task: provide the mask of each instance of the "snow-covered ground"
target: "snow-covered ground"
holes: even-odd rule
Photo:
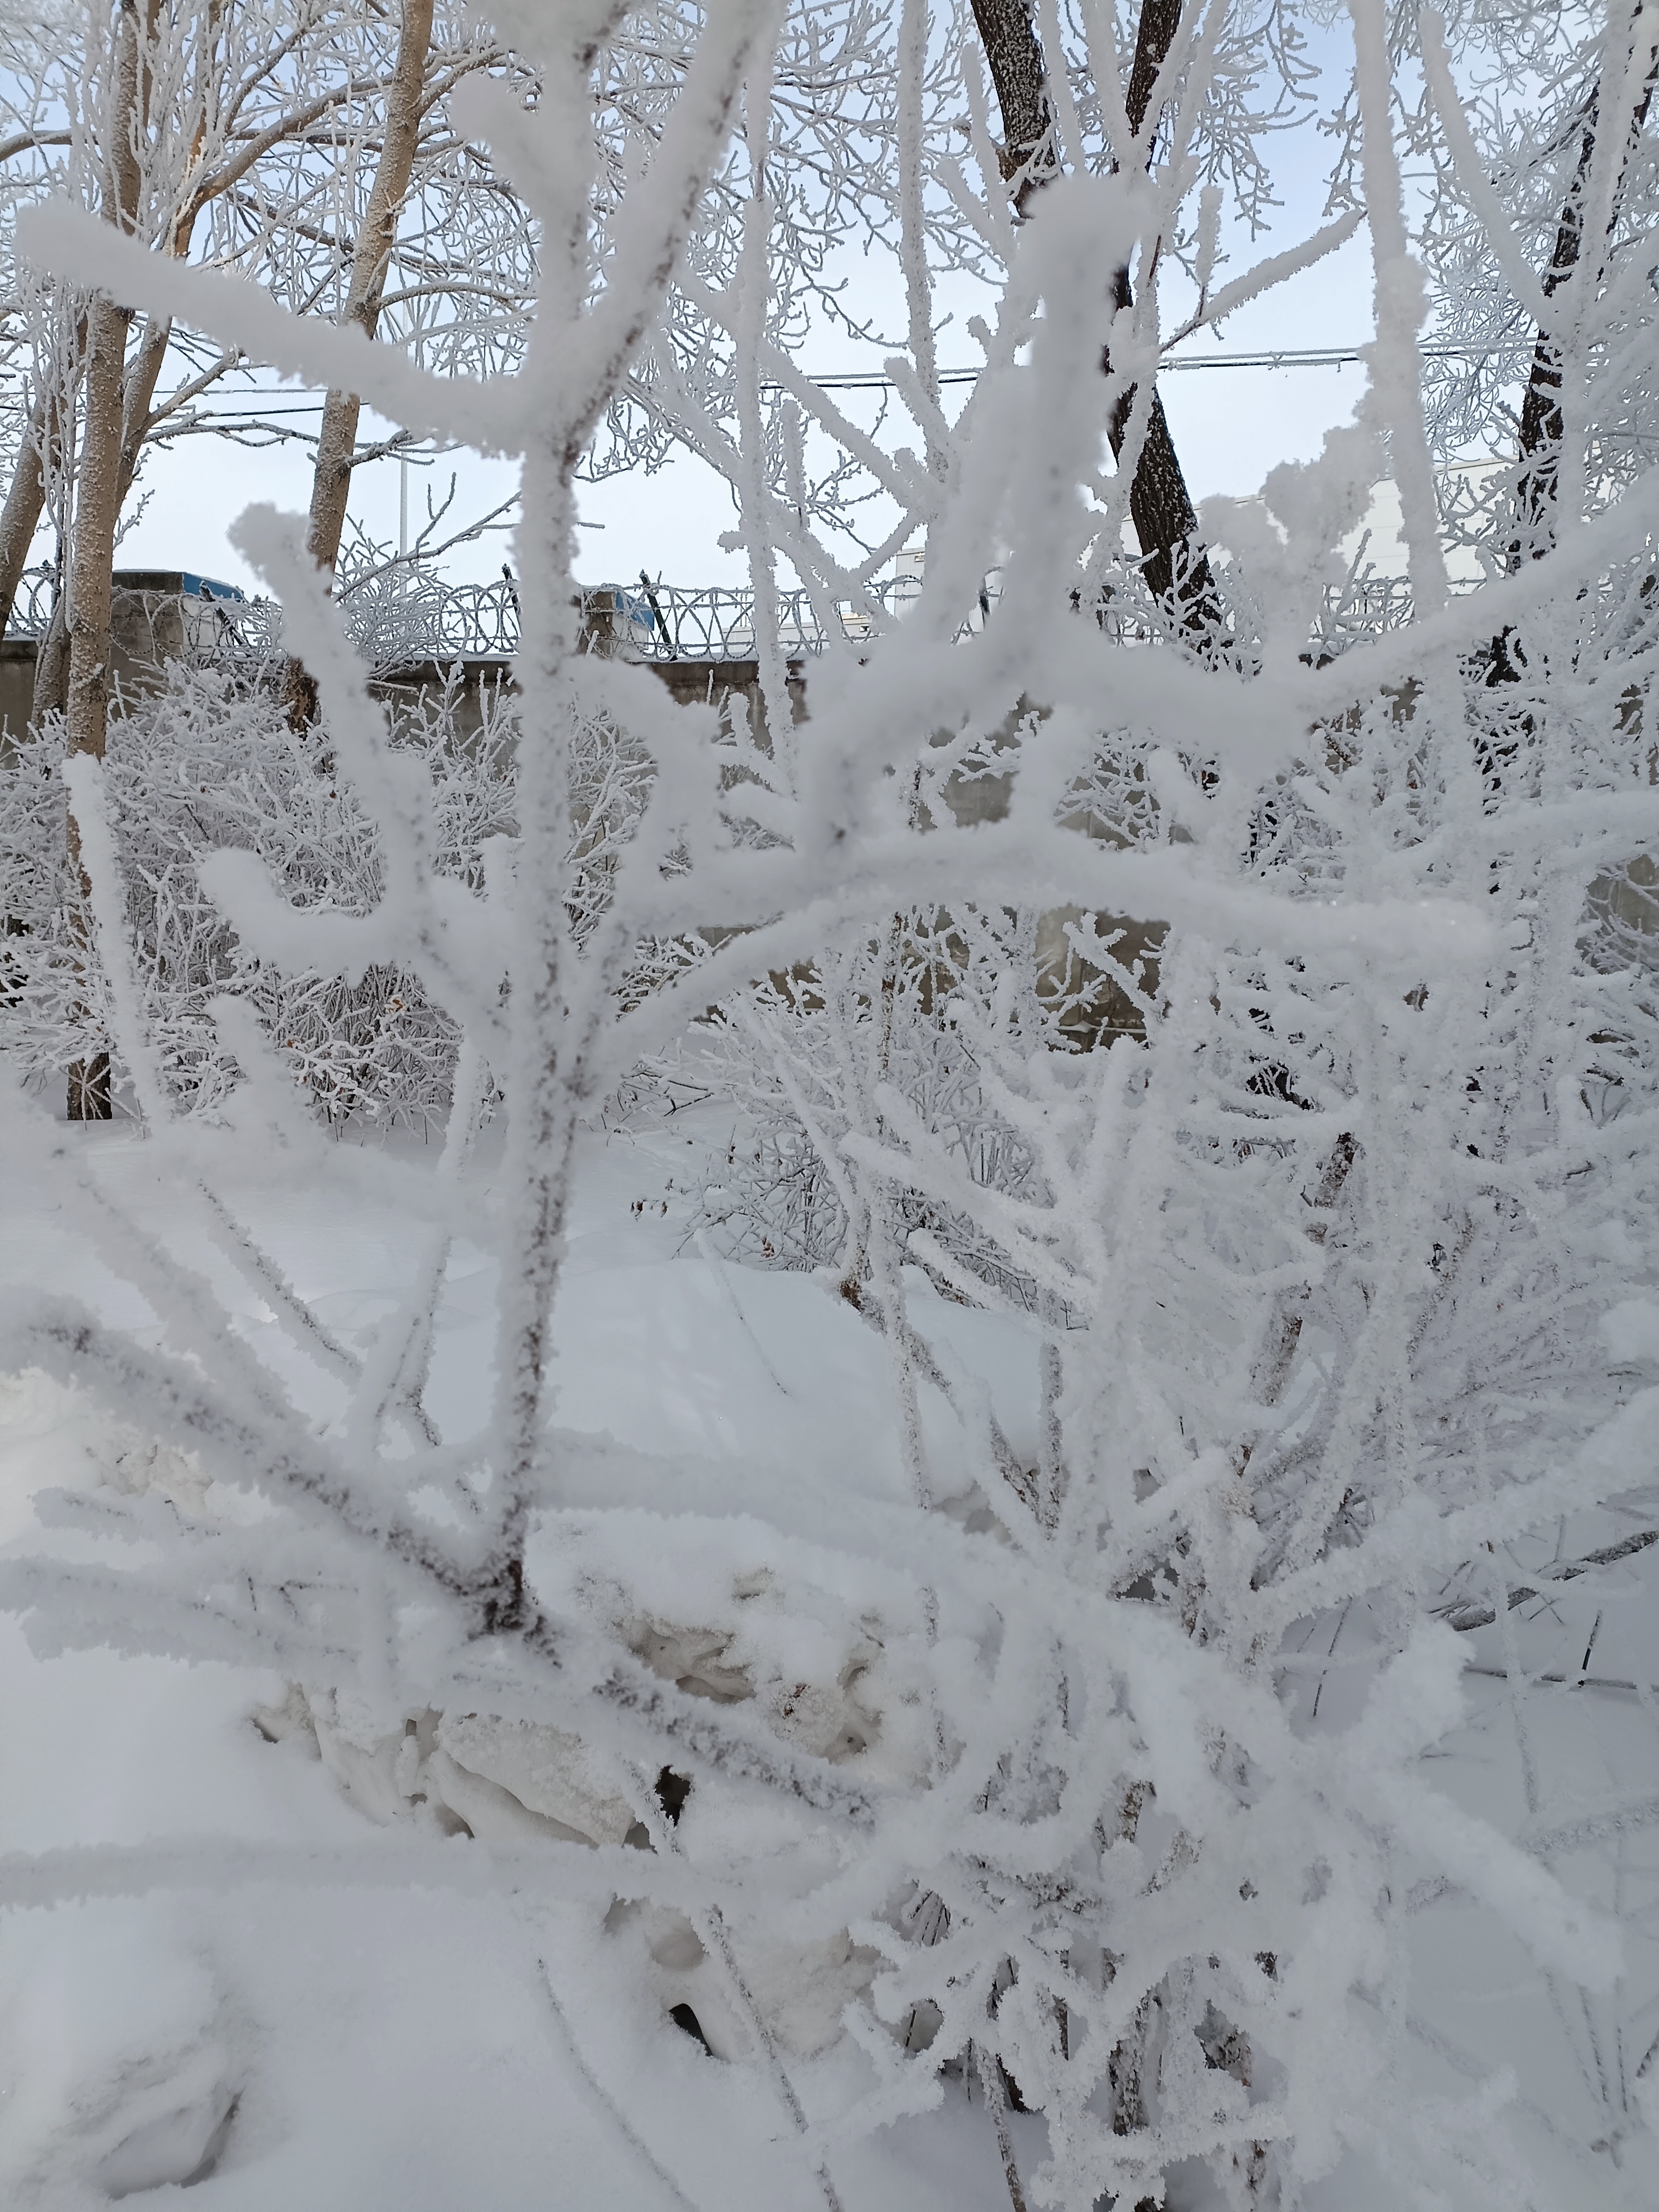
[[[0,2202],[71,2209],[191,2185],[203,2212],[544,2212],[544,2207],[790,2212],[823,2202],[781,2106],[676,2027],[639,1975],[624,1973],[603,1897],[561,1895],[530,1849],[507,1856],[465,1836],[441,1843],[373,1826],[301,1737],[270,1741],[252,1717],[283,1696],[276,1677],[94,1650],[41,1656],[0,1615]],[[878,1510],[903,1488],[883,1343],[833,1291],[811,1278],[730,1267],[697,1232],[696,1192],[715,1171],[727,1124],[707,1106],[629,1134],[587,1137],[557,1316],[560,1424],[657,1456],[698,1510],[741,1513],[763,1490],[773,1522]],[[1400,2063],[1442,2091],[1492,2070],[1540,2203],[1659,2205],[1659,2115],[1645,2087],[1614,2154],[1584,2151],[1607,2132],[1601,2088],[1657,2033],[1653,1808],[1613,1852],[1559,1838],[1552,1863],[1625,1919],[1628,1974],[1619,1997],[1587,2006],[1446,1898],[1430,1896]],[[1659,1680],[1659,1626],[1637,1559],[1616,1601],[1493,1627],[1470,1638],[1471,1721],[1440,1748],[1435,1780],[1514,1833],[1538,1836],[1658,1782],[1650,1685]],[[790,2066],[848,2212],[988,2212],[1009,2202],[986,2110],[952,2083],[939,2111],[864,2136],[841,2123],[872,2076],[848,2042]],[[33,1492],[145,1480],[145,1443],[36,1373],[0,1381],[0,1539],[39,1548]],[[395,1302],[417,1227],[321,1196],[272,1223],[256,1193],[247,1211],[337,1337],[362,1344]],[[935,1299],[917,1279],[915,1317],[941,1357],[982,1381],[1017,1448],[1034,1450],[1036,1348],[1014,1324]],[[450,1266],[428,1403],[448,1434],[482,1419],[490,1380],[494,1261],[463,1244]],[[0,1280],[74,1293],[143,1334],[148,1316],[58,1218],[14,1188],[0,1229]],[[1591,1675],[1642,1688],[1568,1689],[1520,1746],[1503,1696],[1518,1635],[1593,1645]],[[86,1131],[89,1172],[155,1227],[168,1220],[153,1149],[129,1135]],[[1383,2179],[1345,2166],[1315,2199],[1323,2212],[1380,2212],[1399,2202]],[[271,1316],[181,1237],[284,1369],[293,1364]],[[1041,2157],[1041,2123],[1014,2119],[1022,2162]],[[1322,1692],[1341,1703],[1341,1650]]]
[[[0,1851],[35,1855],[100,1844],[155,1848],[155,1891],[7,1912],[0,1930],[0,2199],[73,2206],[177,2181],[209,2163],[193,2203],[248,2212],[441,2212],[695,2203],[774,2212],[820,2202],[784,2115],[654,2009],[620,2017],[600,1911],[526,1880],[517,1895],[470,1894],[467,1868],[407,1874],[313,1754],[261,1735],[252,1716],[283,1695],[274,1676],[94,1650],[35,1657],[15,1620],[0,1616]],[[558,1312],[561,1423],[678,1458],[689,1484],[744,1483],[743,1466],[853,1501],[901,1484],[881,1342],[844,1304],[806,1278],[732,1270],[691,1241],[688,1194],[725,1133],[705,1109],[635,1138],[591,1139]],[[0,1381],[0,1527],[15,1548],[38,1488],[131,1481],[136,1441],[38,1374]],[[847,2206],[990,2207],[1006,2200],[988,2118],[950,2108],[833,2153]],[[272,1240],[292,1279],[341,1337],[359,1342],[392,1304],[416,1231],[386,1216],[345,1218],[323,1201],[288,1215]],[[430,1401],[452,1433],[481,1419],[489,1389],[494,1262],[462,1247],[451,1267]],[[143,1334],[146,1317],[85,1247],[15,1190],[0,1239],[0,1280],[75,1293]],[[1007,1425],[1030,1427],[1030,1350],[988,1317],[940,1305],[938,1319],[994,1387]],[[96,1177],[156,1224],[167,1206],[142,1140],[88,1131]],[[868,2085],[864,2061],[845,2051],[795,2070],[810,2110],[828,2118]],[[244,1295],[244,1326],[276,1334]]]

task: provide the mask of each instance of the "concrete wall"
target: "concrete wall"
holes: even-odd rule
[[[413,702],[453,684],[457,731],[464,740],[476,732],[482,722],[484,695],[492,688],[514,689],[510,664],[492,658],[445,664],[428,660],[390,670],[374,679],[374,688],[391,703]],[[690,660],[642,663],[665,687],[678,704],[710,702],[728,717],[739,697],[748,703],[750,726],[763,745],[769,744],[757,662]],[[805,719],[806,684],[799,664],[792,664],[787,684],[795,721]]]
[[[226,649],[225,617],[213,600],[185,592],[182,575],[173,572],[121,572],[113,605],[112,678],[128,698],[152,690],[167,659],[215,659]],[[1139,1033],[1135,1007],[1110,980],[1085,968],[1066,939],[1066,927],[1081,918],[1081,909],[1064,907],[1042,915],[1038,927],[1039,988],[1048,994],[1079,993],[1082,1002],[1064,1024],[1079,1042],[1092,1042],[1103,1035]],[[490,690],[513,689],[511,664],[493,657],[443,663],[430,659],[386,671],[374,679],[374,689],[394,708],[453,687],[457,734],[464,743],[479,730]],[[750,729],[763,748],[770,744],[756,661],[687,659],[645,663],[678,704],[708,702],[729,719],[738,699],[748,706]],[[14,636],[0,641],[0,763],[7,754],[4,732],[25,729],[32,706],[36,640]],[[1012,787],[1010,774],[951,781],[945,797],[957,826],[1005,819]],[[1124,930],[1114,956],[1132,969],[1138,957],[1146,963],[1154,981],[1162,924],[1101,919],[1101,928]],[[608,592],[593,592],[583,600],[583,633],[587,649],[605,657],[617,650],[617,625]],[[790,662],[787,683],[796,723],[807,720],[807,679],[801,661]],[[999,734],[1008,748],[1014,746],[1024,702]],[[1090,817],[1079,833],[1109,836],[1109,830]]]
[[[212,599],[185,592],[181,571],[117,571],[112,597],[110,672],[112,697],[141,696],[155,687],[161,665],[167,659],[209,659],[226,648],[228,617]],[[31,714],[39,641],[32,636],[9,635],[0,641],[0,728],[13,737],[26,731]]]
[[[161,666],[169,659],[216,659],[235,644],[233,620],[219,601],[188,588],[182,571],[118,571],[114,580],[111,667],[112,688],[131,698],[155,689]],[[512,684],[510,664],[494,657],[452,663],[427,660],[384,672],[374,685],[392,702],[444,689],[459,665],[457,712],[462,734],[475,732],[482,720],[482,695],[492,686]],[[689,660],[647,663],[679,703],[706,700],[725,709],[739,696],[750,703],[750,726],[767,742],[757,662]],[[22,733],[31,713],[38,640],[10,635],[0,641],[0,732]],[[599,589],[583,595],[581,632],[585,649],[605,657],[617,651],[631,627],[618,618],[610,591]],[[804,719],[805,686],[799,662],[790,664],[788,684],[796,720]]]
[[[1060,1014],[1060,1029],[1077,1043],[1091,1046],[1104,1037],[1145,1033],[1139,1008],[1111,975],[1084,962],[1067,939],[1067,929],[1083,921],[1085,908],[1069,906],[1045,911],[1038,919],[1036,939],[1039,995],[1047,1000],[1062,997],[1076,1001]],[[954,774],[945,785],[945,800],[957,827],[1005,820],[1010,805],[1013,779],[1012,757],[1018,747],[1019,726],[1032,712],[1030,702],[1022,699],[994,734],[993,749],[1011,757],[1009,772],[966,777]],[[1146,987],[1156,989],[1158,957],[1166,925],[1126,917],[1097,915],[1095,933],[1118,939],[1110,947],[1111,957],[1133,975],[1139,963]],[[1066,823],[1076,832],[1111,844],[1122,842],[1099,817],[1086,810]],[[938,743],[948,742],[954,732],[941,732]]]
[[[10,738],[27,731],[32,705],[38,642],[32,637],[8,635],[0,640],[0,765],[10,758]]]

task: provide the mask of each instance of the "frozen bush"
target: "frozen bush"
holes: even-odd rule
[[[441,1126],[451,1097],[459,1030],[406,963],[373,958],[354,976],[300,968],[253,953],[203,890],[198,866],[207,854],[229,848],[256,855],[300,911],[367,916],[383,895],[383,859],[374,819],[337,763],[325,725],[297,733],[282,708],[279,666],[216,668],[174,662],[112,723],[104,775],[134,981],[161,1077],[179,1111],[216,1114],[237,1077],[213,1013],[222,997],[245,1001],[301,1094],[330,1127],[427,1130]],[[0,772],[0,896],[8,921],[0,1039],[26,1080],[55,1085],[66,1067],[109,1046],[108,989],[82,872],[68,857],[61,720],[17,739]],[[477,894],[491,866],[510,869],[515,845],[516,702],[504,678],[479,685],[471,706],[456,671],[442,690],[398,689],[390,709],[393,757],[429,789],[434,871]],[[605,908],[617,838],[637,816],[650,786],[649,761],[597,716],[572,757],[573,921],[585,933]],[[643,948],[634,991],[685,955]]]

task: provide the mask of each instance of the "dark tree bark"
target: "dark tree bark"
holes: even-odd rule
[[[1173,43],[1181,19],[1183,0],[1144,0],[1126,100],[1126,111],[1132,132],[1138,137],[1143,127],[1154,82]]]
[[[1221,628],[1221,609],[1206,555],[1197,538],[1197,519],[1161,400],[1153,391],[1145,437],[1131,485],[1130,512],[1143,556],[1143,574],[1153,595],[1173,604],[1183,628],[1198,643],[1212,643]],[[1004,126],[1000,161],[1019,216],[1027,214],[1033,197],[1060,173],[1042,46],[1027,0],[972,0]],[[1138,137],[1146,120],[1154,84],[1179,27],[1183,0],[1144,0],[1125,104],[1131,129]],[[1137,392],[1130,386],[1115,404],[1107,427],[1115,459],[1121,459]],[[1133,304],[1129,270],[1120,266],[1110,276],[1114,305],[1121,310]],[[1111,374],[1109,352],[1102,356],[1102,373]]]
[[[1518,535],[1510,548],[1509,568],[1517,571],[1527,558],[1542,558],[1554,545],[1560,453],[1565,430],[1561,403],[1562,372],[1560,343],[1549,326],[1540,324],[1522,407],[1518,458],[1532,465],[1517,482]],[[1598,82],[1587,103],[1581,131],[1578,159],[1561,212],[1552,259],[1541,283],[1546,301],[1550,300],[1578,268],[1584,253],[1585,201],[1598,137],[1601,87]],[[1604,252],[1616,220],[1625,174],[1646,121],[1659,70],[1659,57],[1650,67],[1635,108],[1612,201],[1607,231],[1595,250]],[[1643,19],[1640,0],[1631,15],[1633,37]]]
[[[1517,457],[1525,466],[1516,483],[1516,533],[1508,547],[1507,568],[1517,573],[1528,559],[1544,558],[1555,546],[1561,450],[1565,430],[1562,405],[1562,354],[1559,338],[1547,324],[1540,324],[1522,412]],[[1585,106],[1574,173],[1564,201],[1551,261],[1541,283],[1545,300],[1551,300],[1577,269],[1583,256],[1585,204],[1600,125],[1601,86],[1598,82]],[[1617,221],[1625,175],[1647,118],[1659,72],[1659,57],[1655,58],[1635,107],[1603,237],[1596,250],[1603,253]],[[1519,682],[1525,666],[1525,651],[1516,630],[1508,628],[1492,639],[1487,657],[1486,684],[1492,689]],[[1513,731],[1482,738],[1479,749],[1482,774],[1494,788],[1501,784],[1516,747]],[[1644,15],[1643,0],[1638,0],[1631,17],[1633,38]]]
[[[38,647],[29,720],[37,726],[50,713],[64,713],[67,708],[70,649],[67,623],[68,605],[60,568],[58,591],[46,626]]]
[[[31,544],[45,504],[48,439],[56,432],[55,410],[50,409],[46,393],[40,394],[34,401],[21,441],[15,471],[0,515],[0,635],[9,628]]]
[[[1024,216],[1032,196],[1059,173],[1042,52],[1026,0],[973,0],[974,10],[999,104],[1004,133],[998,156],[1004,180],[1013,185],[1016,210]]]

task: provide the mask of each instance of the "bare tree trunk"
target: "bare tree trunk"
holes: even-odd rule
[[[64,712],[67,706],[69,672],[68,602],[60,566],[58,588],[46,627],[38,648],[30,714],[31,723],[37,726],[51,714]]]
[[[69,751],[103,758],[106,736],[114,544],[119,509],[125,364],[131,313],[100,296],[90,308],[82,445],[78,460],[68,625],[70,664],[66,714]]]
[[[1530,559],[1545,558],[1555,545],[1561,450],[1565,428],[1562,406],[1562,356],[1553,329],[1540,323],[1522,406],[1517,458],[1527,465],[1516,483],[1516,532],[1507,550],[1507,568],[1515,574]],[[1577,269],[1583,257],[1585,204],[1599,130],[1601,88],[1598,83],[1584,108],[1577,161],[1561,211],[1551,263],[1541,281],[1544,297],[1550,301]],[[1634,109],[1618,181],[1612,193],[1603,248],[1616,223],[1625,178],[1648,115],[1659,70],[1656,56]],[[1488,654],[1486,684],[1494,689],[1519,682],[1525,663],[1524,651],[1515,629],[1507,628],[1494,637]],[[1501,784],[1516,750],[1515,732],[1501,728],[1481,736],[1477,745],[1482,774],[1494,787]],[[1643,15],[1643,0],[1638,0],[1630,17],[1633,37]]]
[[[974,15],[986,52],[1002,120],[1003,139],[998,155],[1005,181],[1013,185],[1016,211],[1024,216],[1034,195],[1060,173],[1043,55],[1026,0],[973,0]]]
[[[78,462],[70,589],[53,617],[66,610],[68,682],[65,714],[67,750],[102,758],[106,750],[112,599],[112,560],[119,501],[123,375],[130,314],[100,295],[89,308],[82,436]],[[71,1121],[107,1120],[112,1116],[109,1054],[105,1049],[70,1066],[67,1113]],[[72,814],[69,824],[69,865],[80,869],[78,840]]]
[[[131,313],[100,294],[88,310],[86,363],[81,446],[77,463],[68,613],[70,653],[67,714],[69,750],[103,757],[106,732],[112,564],[119,509],[125,358]],[[104,197],[105,219],[130,233],[135,226],[139,185],[138,137],[144,118],[148,52],[161,0],[147,0],[142,25],[137,0],[121,0],[117,25],[117,65],[114,94],[106,123],[107,173]]]
[[[1519,533],[1509,550],[1509,568],[1518,571],[1527,558],[1542,558],[1554,545],[1561,445],[1565,432],[1561,404],[1562,368],[1559,345],[1552,330],[1540,324],[1522,408],[1519,448],[1521,461],[1534,463],[1516,483]],[[1551,264],[1541,282],[1545,299],[1550,300],[1578,267],[1583,258],[1585,202],[1598,135],[1601,89],[1598,84],[1585,110],[1575,173],[1561,211]],[[1659,71],[1659,58],[1655,58],[1635,108],[1608,216],[1608,236],[1616,222],[1625,175],[1646,120]],[[1644,14],[1640,0],[1631,15],[1632,37]]]
[[[102,758],[106,750],[114,544],[120,506],[125,356],[131,313],[100,294],[88,308],[82,437],[76,467],[75,515],[67,592],[59,596],[68,637],[66,732],[68,750]],[[147,0],[142,22],[137,0],[121,0],[116,27],[117,61],[112,100],[105,121],[107,168],[104,196],[105,219],[131,233],[135,225],[139,186],[138,141],[145,105],[148,51],[161,0]],[[100,1120],[111,1117],[109,1056],[102,1050],[70,1067],[68,1114],[70,1120]],[[73,817],[70,818],[69,864],[80,867]]]
[[[0,514],[0,635],[9,625],[29,547],[40,522],[50,475],[61,459],[66,396],[42,392],[33,404],[9,492]],[[113,521],[109,532],[112,567],[118,519],[131,490],[144,438],[149,427],[149,410],[171,337],[171,320],[148,321],[139,355],[125,379],[122,394],[122,422]],[[70,681],[67,604],[60,599],[39,649],[32,720],[67,708]],[[170,250],[179,258],[187,254],[194,219],[179,230]],[[77,354],[83,356],[91,331],[84,319],[77,334]]]
[[[126,377],[123,403],[123,425],[117,513],[131,494],[145,437],[151,428],[151,407],[173,332],[172,319],[149,315],[138,353]],[[191,149],[192,164],[199,161],[206,138],[212,73],[222,15],[221,0],[213,0],[214,35],[205,57],[201,59],[196,99],[197,116]],[[189,202],[176,221],[164,249],[171,258],[187,259],[202,200]],[[148,114],[148,87],[143,101]]]
[[[1131,484],[1130,506],[1148,586],[1158,599],[1173,599],[1184,627],[1200,641],[1212,640],[1220,623],[1220,608],[1206,555],[1196,538],[1196,516],[1160,398],[1153,392],[1146,434]],[[1003,122],[1002,168],[1013,185],[1016,210],[1024,215],[1033,195],[1060,173],[1042,51],[1027,0],[972,0]],[[1144,0],[1126,105],[1131,131],[1138,135],[1144,123],[1153,86],[1181,21],[1182,0]],[[1115,459],[1122,454],[1135,398],[1133,386],[1117,399],[1107,428]],[[1121,266],[1112,275],[1114,304],[1121,309],[1133,305],[1129,270]],[[1103,356],[1102,372],[1110,374],[1109,355]]]
[[[19,451],[15,471],[0,516],[0,635],[9,627],[29,549],[44,507],[47,475],[46,445],[54,412],[43,392],[33,404]]]
[[[55,586],[47,624],[38,645],[30,714],[31,724],[38,727],[49,714],[63,714],[67,703],[69,663],[67,626],[69,548],[60,513],[57,537]],[[70,410],[83,373],[87,325],[83,314],[76,329],[69,383],[43,392],[49,412],[44,485],[50,486],[53,471],[63,473],[66,455],[71,459],[76,432]]]
[[[43,511],[48,486],[62,465],[72,390],[46,384],[36,399],[0,523],[0,632],[9,624],[32,538]],[[66,701],[68,676],[66,612],[62,593],[64,546],[59,542],[59,586],[38,653],[30,718],[36,724],[47,712],[62,711]],[[74,380],[78,382],[87,331],[84,317],[76,330],[71,360]]]
[[[35,402],[10,489],[0,517],[0,635],[9,626],[27,553],[43,508],[49,477],[62,452],[64,397],[42,392]],[[149,409],[171,337],[171,320],[148,321],[143,347],[125,384],[117,518],[131,491],[144,435],[149,428]],[[131,228],[137,181],[131,149],[118,127],[111,148],[117,182],[106,211],[125,228]],[[134,104],[148,121],[149,73],[135,35],[131,46],[132,77],[126,76],[128,49],[124,47],[118,82],[124,104]],[[67,667],[60,672],[53,665],[36,713],[64,708],[67,696]],[[180,220],[168,249],[176,258],[186,257],[196,220],[193,210]],[[118,36],[125,39],[136,29],[136,9],[126,5]],[[205,92],[203,88],[195,149],[198,154],[205,136]],[[158,15],[153,0],[147,9],[147,30],[153,34]],[[77,334],[76,356],[85,348],[88,333],[84,321]]]
[[[372,339],[376,331],[387,267],[410,176],[422,117],[422,94],[431,42],[434,0],[404,0],[398,52],[386,96],[386,119],[380,157],[354,252],[342,324],[355,325]],[[359,395],[335,389],[328,392],[322,417],[308,520],[307,547],[319,568],[331,575],[337,564],[349,499],[361,404]],[[289,659],[285,685],[285,702],[290,720],[299,729],[317,718],[316,685],[298,659]]]
[[[147,323],[138,352],[125,379],[122,410],[122,432],[118,464],[117,496],[118,514],[131,493],[146,434],[150,428],[150,408],[172,335],[171,319],[151,319]]]

